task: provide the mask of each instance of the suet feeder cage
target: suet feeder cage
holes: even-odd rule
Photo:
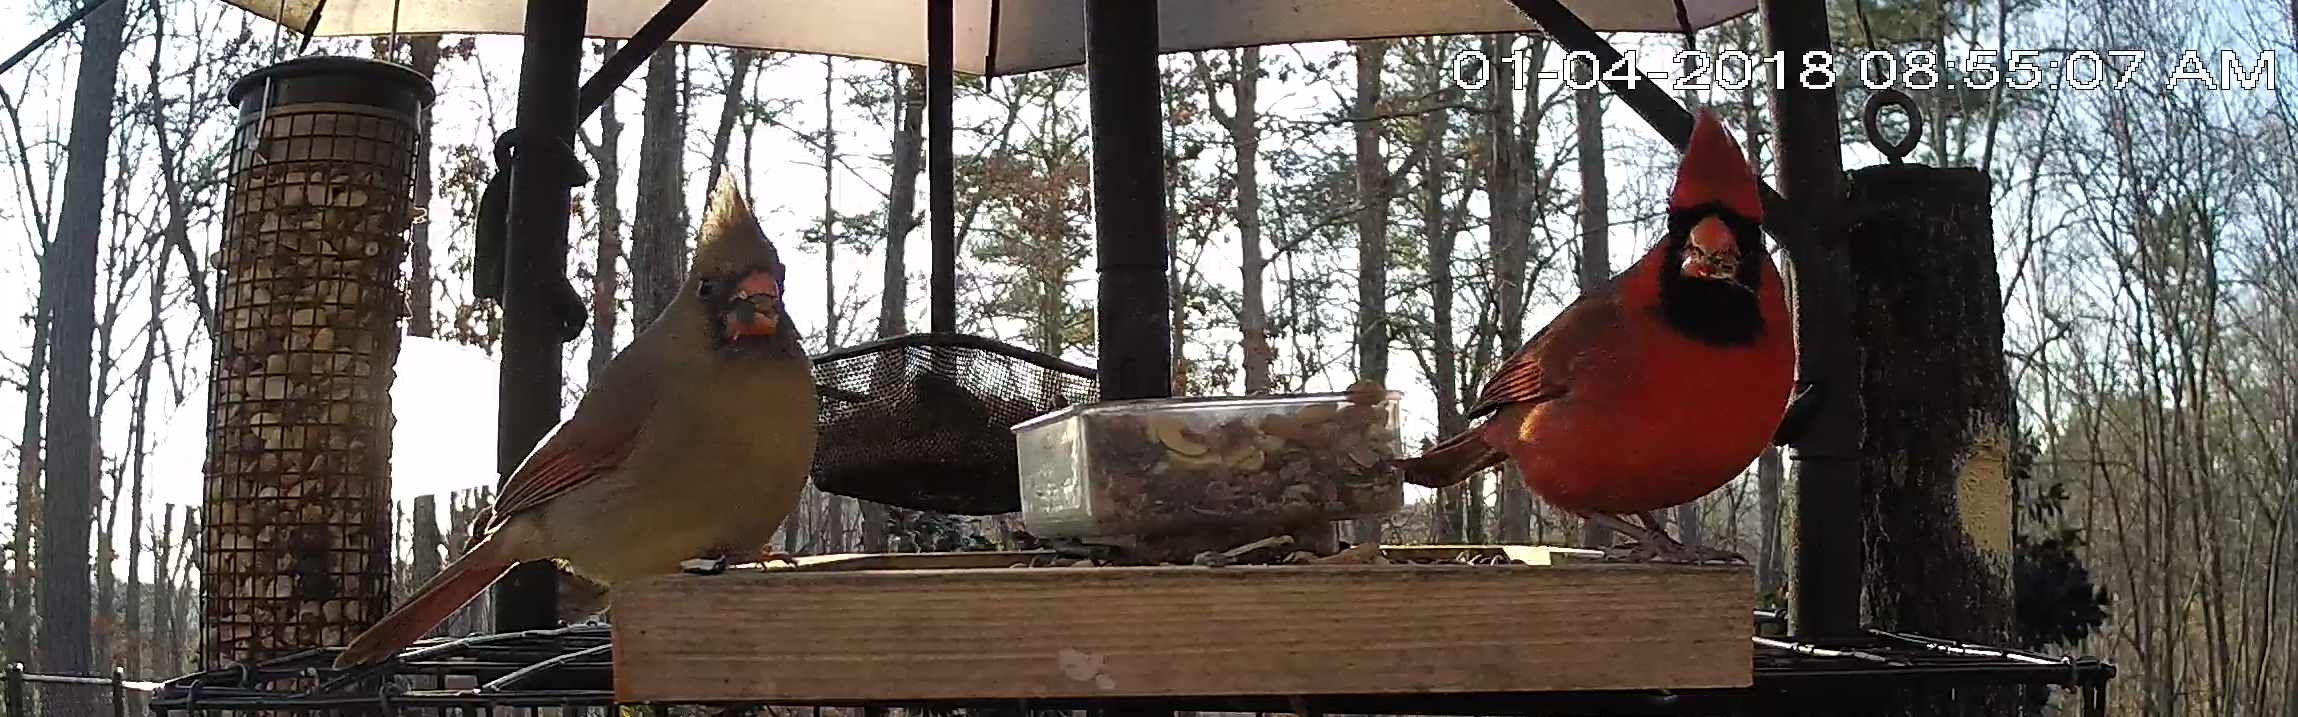
[[[221,271],[203,496],[202,613],[206,664],[248,663],[294,653],[316,644],[341,645],[387,611],[391,595],[391,392],[403,303],[399,282],[407,229],[418,214],[410,199],[421,115],[435,94],[427,78],[401,65],[349,57],[304,57],[257,70],[234,83],[227,97],[239,110],[218,261]]]
[[[818,488],[826,492],[908,508],[967,515],[987,515],[1021,510],[1014,425],[1069,406],[1093,403],[1098,397],[1094,371],[1041,353],[976,336],[950,333],[922,333],[898,336],[815,356],[815,374],[821,393],[817,419],[821,435],[812,476]]]

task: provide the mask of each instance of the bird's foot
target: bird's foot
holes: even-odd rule
[[[1690,546],[1675,542],[1672,546],[1662,547],[1653,561],[1658,562],[1691,564],[1712,563],[1747,563],[1746,557],[1734,552],[1705,546]]]
[[[1609,548],[1604,551],[1609,559],[1633,562],[1690,563],[1725,562],[1747,562],[1744,557],[1732,552],[1703,546],[1688,546],[1667,535],[1656,513],[1647,512],[1637,515],[1638,521],[1630,521],[1621,516],[1598,514],[1585,516],[1589,520],[1632,539],[1629,546]]]
[[[1630,540],[1623,544],[1617,544],[1601,549],[1607,560],[1622,562],[1651,562],[1659,558],[1659,549],[1646,541]]]
[[[1652,534],[1654,546],[1653,560],[1672,563],[1747,562],[1745,558],[1737,553],[1704,546],[1693,546],[1685,544],[1669,536],[1657,511],[1647,511],[1637,514],[1639,520]]]
[[[1622,516],[1602,513],[1589,513],[1583,516],[1589,521],[1630,539],[1628,547],[1617,546],[1604,549],[1608,556],[1618,559],[1640,562],[1651,560],[1674,541],[1661,532],[1629,520]]]

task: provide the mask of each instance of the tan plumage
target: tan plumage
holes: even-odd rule
[[[816,393],[809,362],[779,294],[785,268],[729,177],[718,185],[699,236],[693,266],[678,296],[605,367],[572,413],[521,465],[502,488],[482,538],[404,604],[352,641],[335,665],[339,669],[378,661],[409,645],[520,562],[555,558],[570,571],[610,588],[618,581],[678,572],[686,559],[756,554],[792,509],[807,478],[817,441]]]

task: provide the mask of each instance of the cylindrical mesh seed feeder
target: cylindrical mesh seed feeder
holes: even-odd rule
[[[402,65],[349,57],[307,57],[263,68],[237,81],[227,96],[240,112],[224,218],[218,326],[209,398],[209,444],[205,469],[202,614],[205,657],[211,665],[260,660],[323,645],[341,645],[388,610],[391,545],[390,437],[394,421],[390,402],[402,302],[400,283],[420,116],[435,94],[427,78]]]

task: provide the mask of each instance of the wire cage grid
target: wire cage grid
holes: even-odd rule
[[[1860,639],[1813,643],[1789,637],[1755,637],[1754,685],[1747,688],[1662,691],[1321,695],[1293,701],[1283,697],[1211,696],[1126,700],[1008,700],[906,704],[859,702],[817,706],[712,703],[633,705],[616,703],[612,686],[611,627],[594,623],[554,629],[425,640],[392,661],[337,674],[325,667],[335,652],[321,648],[260,663],[187,675],[159,684],[150,702],[154,716],[236,714],[257,709],[287,714],[319,714],[360,707],[419,717],[499,716],[812,714],[827,706],[851,715],[865,708],[901,708],[912,714],[1012,717],[1041,710],[1105,709],[1128,706],[1207,712],[1272,713],[1306,709],[1318,713],[1536,715],[1706,715],[1819,713],[1904,698],[1910,690],[1992,686],[2014,691],[2027,714],[2058,694],[2060,714],[2104,717],[2105,686],[2115,675],[2114,665],[2093,657],[2054,656],[1873,629]],[[1777,633],[1785,628],[1775,614],[1756,612],[1756,633]],[[281,689],[284,684],[307,684],[310,675],[319,675],[318,687]]]
[[[287,76],[276,65],[251,76],[232,91],[242,113],[235,139],[220,257],[219,316],[210,389],[209,440],[203,492],[202,611],[207,664],[254,661],[289,654],[311,644],[342,644],[388,610],[390,597],[390,457],[393,420],[390,401],[403,301],[399,285],[419,132],[417,109],[293,96],[287,86],[347,78]],[[258,85],[262,94],[241,99]]]
[[[822,395],[817,420],[821,435],[812,473],[816,486],[826,492],[911,509],[970,515],[990,515],[1020,510],[1019,467],[1011,426],[1063,407],[1097,401],[1096,372],[1052,356],[973,335],[924,333],[898,336],[824,353],[813,357],[815,380]]]

